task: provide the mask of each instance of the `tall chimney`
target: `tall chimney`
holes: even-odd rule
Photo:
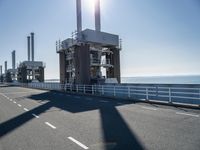
[[[101,21],[100,8],[100,0],[95,0],[95,30],[100,32],[101,30]]]
[[[0,77],[2,74],[2,65],[0,65]]]
[[[27,52],[28,56],[28,61],[30,61],[30,36],[27,36],[27,48],[28,54]]]
[[[5,75],[7,71],[7,61],[5,61]]]
[[[15,60],[16,62],[15,50],[13,50],[12,53],[12,69],[15,69]]]
[[[76,4],[77,14],[77,31],[79,34],[82,30],[82,14],[81,10],[82,12],[81,7],[81,0],[76,0]]]
[[[32,61],[34,61],[34,33],[32,31],[31,36],[31,47],[32,57]]]

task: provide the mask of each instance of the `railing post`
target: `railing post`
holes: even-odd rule
[[[102,84],[102,95],[104,95],[104,88]]]
[[[130,86],[128,86],[128,98],[132,97],[131,96],[130,90]]]
[[[85,95],[85,85],[83,85],[83,90]]]
[[[72,93],[72,83],[70,86],[70,90]]]
[[[171,88],[169,88],[169,103],[172,103],[171,92]]]
[[[115,84],[113,90],[114,93],[113,94],[115,98],[116,94]]]
[[[78,94],[78,88],[79,88],[77,84],[76,86],[76,91]]]
[[[92,96],[94,93],[94,88],[92,84]]]
[[[148,101],[149,100],[148,89],[147,87],[146,89],[146,100]]]

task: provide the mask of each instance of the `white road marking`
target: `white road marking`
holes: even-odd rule
[[[176,112],[176,114],[189,116],[198,117],[200,116],[198,115],[192,114],[179,112]]]
[[[143,106],[142,108],[145,109],[152,110],[156,111],[157,109],[156,108],[148,107]]]
[[[32,114],[35,118],[39,118],[40,117],[35,114]]]
[[[45,124],[51,127],[51,128],[55,129],[57,128],[48,122],[45,122]]]
[[[69,139],[84,149],[90,149],[88,147],[83,144],[72,137],[68,137],[68,139]]]
[[[25,111],[30,111],[26,108],[24,108]]]
[[[12,102],[12,99],[9,100]]]
[[[23,106],[19,104],[18,104],[19,107]]]
[[[14,101],[12,102],[16,104],[16,102]]]

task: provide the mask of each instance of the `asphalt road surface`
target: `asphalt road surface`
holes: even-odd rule
[[[12,87],[0,86],[0,150],[82,150],[86,149],[97,150],[113,150],[111,149],[128,150],[146,149],[153,150],[200,150],[200,110],[182,108],[151,104],[128,102],[103,98],[74,95],[64,93],[16,87]]]

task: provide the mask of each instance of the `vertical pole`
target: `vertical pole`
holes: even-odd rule
[[[78,88],[79,88],[77,84],[76,86],[76,91],[78,94]]]
[[[116,95],[116,90],[114,85],[113,90],[114,94],[113,92],[114,98]]]
[[[102,84],[102,95],[104,95],[104,88]]]
[[[172,103],[171,94],[171,88],[169,88],[169,103]]]
[[[92,96],[94,93],[94,88],[92,84]]]
[[[128,86],[128,98],[132,97],[131,96],[130,91],[130,86]]]
[[[147,87],[146,89],[146,100],[148,101],[149,100],[148,89]]]
[[[85,85],[83,85],[83,90],[85,95]]]

